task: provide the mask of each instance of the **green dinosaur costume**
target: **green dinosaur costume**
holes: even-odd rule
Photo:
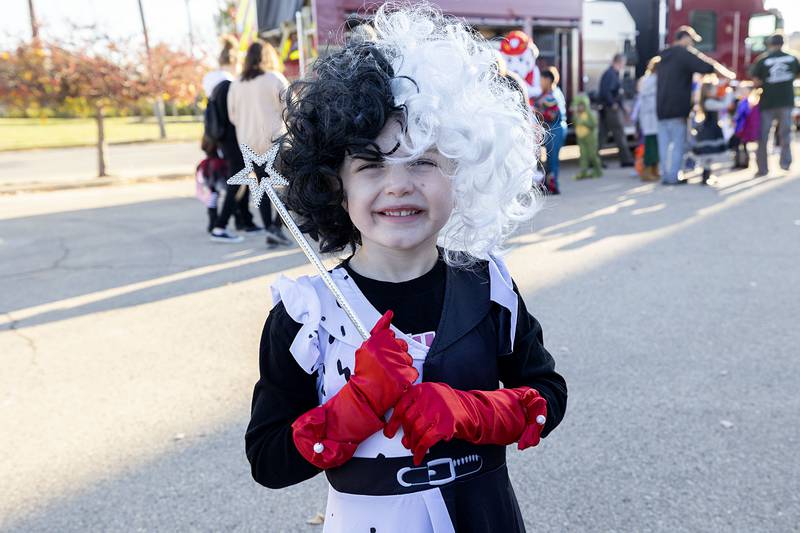
[[[602,168],[598,152],[597,135],[597,118],[590,106],[590,100],[586,94],[578,94],[573,100],[571,108],[577,141],[580,149],[580,169],[575,178],[579,179],[600,177],[602,173]]]

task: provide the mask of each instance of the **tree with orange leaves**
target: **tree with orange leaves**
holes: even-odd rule
[[[25,110],[31,107],[42,109],[61,105],[72,99],[84,100],[91,108],[97,127],[98,176],[107,176],[104,120],[106,109],[111,107],[120,108],[132,104],[144,95],[147,87],[145,80],[136,63],[123,52],[124,48],[108,38],[94,36],[68,46],[39,40],[21,44],[13,51],[5,53],[0,66],[0,102],[14,108]]]
[[[166,100],[181,104],[191,104],[199,97],[202,90],[201,85],[201,80],[207,69],[202,62],[181,50],[172,48],[163,43],[152,47],[151,71],[148,82],[150,94],[154,94],[158,90],[162,91],[162,97]]]

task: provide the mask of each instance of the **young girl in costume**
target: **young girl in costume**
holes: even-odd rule
[[[217,221],[218,213],[218,200],[221,192],[226,190],[226,180],[229,175],[229,170],[226,161],[219,156],[217,144],[208,135],[202,135],[201,148],[207,157],[197,165],[195,178],[196,196],[206,206],[208,219],[207,232],[211,233]]]
[[[270,488],[288,487],[325,471],[330,484],[324,532],[520,532],[525,528],[506,468],[504,446],[516,443],[520,449],[535,445],[561,422],[566,406],[566,387],[543,343],[540,325],[528,312],[505,265],[495,252],[517,222],[528,219],[537,208],[531,185],[538,135],[514,89],[498,76],[492,48],[464,26],[426,6],[397,10],[379,8],[374,18],[375,39],[350,43],[316,63],[312,76],[291,85],[287,92],[286,133],[281,138],[279,170],[290,182],[283,195],[303,231],[319,242],[321,252],[354,251],[330,274],[372,336],[364,342],[319,277],[279,278],[272,287],[274,306],[264,326],[260,351],[260,376],[254,394],[245,447],[255,480]]]
[[[720,126],[720,111],[725,112],[730,105],[730,92],[726,91],[726,87],[719,84],[715,76],[707,76],[700,89],[699,113],[694,117],[697,122],[693,139],[692,152],[696,157],[702,169],[702,183],[707,184],[711,175],[711,164],[721,159],[721,154],[725,154],[728,149],[728,143]]]

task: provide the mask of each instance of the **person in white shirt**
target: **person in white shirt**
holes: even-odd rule
[[[258,154],[265,153],[277,137],[284,132],[282,113],[284,106],[282,93],[288,86],[288,82],[281,72],[283,67],[277,52],[269,43],[256,41],[248,48],[240,79],[231,84],[227,97],[227,104],[229,120],[235,127],[239,144],[246,145]],[[289,245],[292,241],[281,232],[281,222],[279,216],[272,222],[271,208],[269,202],[261,202],[265,208],[262,212],[266,233],[266,241],[268,245]]]
[[[222,45],[223,47],[218,58],[219,68],[209,72],[202,78],[202,87],[207,99],[210,98],[215,87],[223,80],[233,81],[236,65],[233,55],[236,45],[232,37],[228,36],[223,39]]]
[[[228,119],[227,110],[227,96],[230,85],[234,81],[237,64],[237,40],[231,36],[226,36],[222,41],[222,48],[218,59],[219,68],[206,74],[201,82],[207,97],[207,122],[209,108],[214,108],[217,119],[216,131],[211,132],[208,122],[203,136],[210,136],[216,145],[218,154],[227,163],[226,178],[232,175],[242,168],[244,164],[239,148],[235,129]],[[260,233],[264,229],[255,224],[249,206],[249,194],[246,188],[240,191],[239,186],[227,186],[221,209],[214,218],[215,222],[210,232],[211,240],[215,242],[232,243],[242,242],[243,238],[226,230],[226,226],[230,217],[234,216],[236,229],[241,230],[248,234]]]

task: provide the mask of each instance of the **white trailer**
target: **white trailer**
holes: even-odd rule
[[[634,76],[633,66],[636,62],[635,42],[637,34],[635,21],[624,4],[618,1],[592,1],[586,0],[583,5],[583,17],[581,25],[583,58],[584,91],[591,92],[598,90],[600,77],[610,64],[613,56],[618,53],[626,54],[630,71],[629,76]]]

